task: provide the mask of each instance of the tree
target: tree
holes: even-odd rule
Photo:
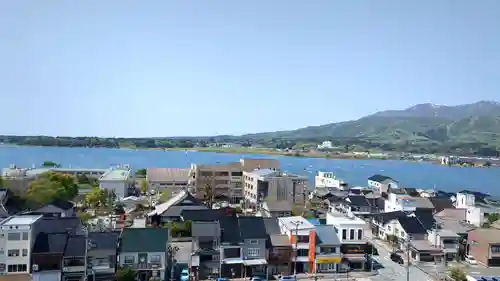
[[[36,205],[43,205],[57,199],[66,200],[72,200],[78,193],[78,188],[72,176],[65,174],[51,172],[47,172],[40,175],[38,179],[30,182],[25,196],[30,203]]]
[[[104,190],[103,190],[98,187],[93,187],[85,196],[85,201],[90,207],[95,208],[99,206],[105,206],[107,201],[107,195]]]
[[[203,186],[202,191],[203,196],[206,201],[206,203],[210,209],[212,209],[214,201],[215,201],[215,192],[212,184],[211,184],[208,183]]]
[[[0,176],[0,187],[3,187],[3,179],[1,175]]]
[[[81,174],[83,175],[78,175],[76,176],[76,180],[78,184],[91,184],[91,182],[89,178],[85,175]]]
[[[491,213],[487,215],[487,220],[489,225],[493,225],[492,224],[500,219],[500,214],[498,213]]]
[[[467,279],[466,274],[462,269],[457,267],[454,267],[450,269],[449,276],[456,281],[466,281]]]
[[[145,169],[138,169],[136,172],[136,176],[143,177],[145,177],[147,174],[147,170]]]
[[[116,275],[116,280],[119,281],[135,281],[136,276],[137,274],[133,269],[129,268],[121,268],[117,270]]]
[[[141,182],[140,187],[141,193],[145,194],[148,193],[149,189],[149,187],[148,183],[146,179],[142,179]]]
[[[88,222],[92,217],[92,215],[86,212],[78,212],[77,215],[78,219],[79,217],[80,219],[84,225],[88,223]]]
[[[51,161],[44,161],[42,165],[43,168],[60,168],[61,166],[61,165]]]

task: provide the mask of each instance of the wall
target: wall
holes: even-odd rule
[[[147,252],[148,259],[147,263],[151,263],[151,260],[152,256],[159,255],[160,257],[160,263],[162,267],[157,270],[164,270],[166,265],[166,252]],[[137,252],[125,252],[119,254],[119,262],[120,266],[124,266],[125,258],[133,255],[134,259],[134,265],[137,265],[139,261],[138,262],[138,257],[139,253]]]
[[[242,249],[243,253],[243,258],[246,259],[265,259],[266,257],[266,239],[245,239]],[[250,249],[258,249],[259,251],[259,255],[257,256],[249,256],[248,254],[248,250]],[[252,244],[249,242],[257,242],[256,244]]]
[[[103,189],[110,191],[113,190],[118,198],[123,198],[128,196],[127,192],[130,185],[131,184],[127,181],[101,181],[100,184],[100,188]]]
[[[482,226],[485,221],[484,216],[484,214],[480,208],[476,207],[469,207],[466,212],[466,220],[467,222],[476,226]]]

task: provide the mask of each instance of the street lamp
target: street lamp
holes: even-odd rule
[[[179,247],[170,245],[168,248],[168,252],[169,252],[171,258],[170,275],[170,280],[173,281],[174,279],[174,266],[176,261],[175,258],[176,254],[179,250]]]
[[[295,226],[295,252],[294,269],[294,277],[296,281],[297,270],[298,247],[298,230],[299,226],[303,224],[303,221],[294,221],[290,222]]]

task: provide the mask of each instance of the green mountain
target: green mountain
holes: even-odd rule
[[[470,146],[475,147],[473,153],[482,148],[488,148],[500,151],[500,103],[488,101],[482,101],[478,103],[455,106],[441,106],[430,104],[420,104],[407,109],[384,111],[352,121],[328,124],[319,126],[312,126],[294,130],[244,135],[243,137],[254,139],[295,139],[340,140],[365,143],[375,146],[388,144],[419,147],[429,146],[450,148],[471,150]]]

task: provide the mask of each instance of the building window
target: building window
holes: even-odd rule
[[[362,230],[360,229],[358,229],[358,240],[362,240]]]
[[[26,272],[27,270],[27,264],[11,264],[13,265],[8,265],[7,270],[8,268],[8,272]]]
[[[161,256],[159,255],[152,255],[150,258],[150,262],[153,263],[157,263],[161,262]]]
[[[493,246],[492,244],[491,248],[491,252],[494,253],[500,253],[500,246],[498,245]],[[453,243],[448,243],[451,244]]]
[[[22,235],[22,240],[29,240],[29,232],[23,232]]]
[[[260,249],[258,248],[248,248],[248,252],[247,252],[249,257],[255,257],[260,255]]]
[[[8,256],[11,257],[18,257],[20,253],[21,252],[17,249],[12,249],[14,250],[8,250]]]
[[[242,176],[242,172],[233,172],[232,171],[231,176],[236,177],[241,177]]]
[[[309,253],[309,250],[307,249],[298,249],[297,252],[297,256],[300,257],[308,257]]]
[[[28,256],[28,249],[22,249],[22,256],[24,257]]]
[[[348,239],[353,240],[355,239],[355,230],[354,229],[350,229],[350,238]]]
[[[16,241],[21,240],[21,233],[8,233],[8,235],[7,239],[11,241]]]
[[[125,264],[133,264],[135,259],[134,256],[125,256],[124,261]]]
[[[258,244],[258,240],[252,239],[253,240],[249,240],[249,244]]]
[[[219,261],[220,259],[220,255],[212,255],[212,261]]]
[[[342,229],[342,239],[345,240],[347,239],[347,230],[346,229]]]
[[[309,243],[309,236],[299,235],[297,239],[298,241],[296,242],[301,243]]]
[[[210,171],[202,171],[201,174],[201,176],[207,177],[209,176],[213,176],[213,173]]]

